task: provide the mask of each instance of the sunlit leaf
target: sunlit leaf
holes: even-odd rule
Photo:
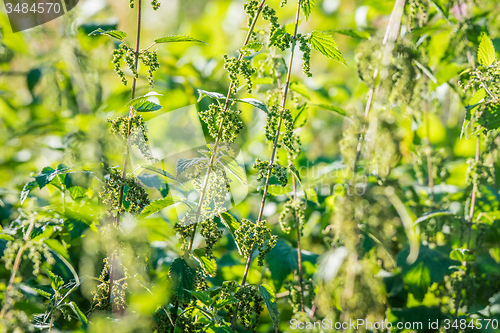
[[[476,256],[469,249],[465,249],[459,248],[460,249],[455,249],[450,252],[450,258],[453,260],[463,262],[467,262],[476,260]]]
[[[142,100],[144,101],[137,101],[137,102],[133,104],[133,107],[136,111],[141,112],[151,112],[159,110],[163,107],[162,106],[153,102],[146,100]]]
[[[496,59],[495,50],[493,44],[491,40],[487,35],[483,33],[481,36],[481,39],[478,50],[478,62],[484,66],[491,66]]]
[[[319,31],[313,31],[310,36],[310,44],[312,49],[314,49],[329,58],[335,60],[339,62],[347,67],[347,65],[341,53],[338,48],[337,44],[333,37],[329,34],[325,32]]]
[[[301,7],[305,17],[306,17],[306,21],[308,19],[312,11],[315,6],[315,1],[317,0],[305,0],[301,2]]]
[[[343,109],[339,107],[334,105],[320,104],[314,104],[317,106],[322,108],[326,110],[332,111],[344,116],[346,115],[346,111]]]
[[[214,99],[226,99],[226,96],[222,94],[215,92],[211,92],[199,89],[198,88],[199,99],[198,97],[198,102],[202,100],[200,99],[203,99],[203,97],[207,96]]]
[[[144,208],[141,213],[140,218],[144,218],[160,211],[165,208],[182,201],[180,197],[174,196],[169,196],[164,198],[151,201],[150,204],[145,207]]]
[[[370,37],[370,33],[365,31],[361,31],[350,29],[336,29],[338,30],[334,30],[330,31],[333,33],[337,33],[345,35],[358,39],[369,39]]]
[[[200,264],[201,267],[206,274],[212,277],[214,277],[217,271],[217,265],[214,259],[209,258],[205,255],[205,251],[202,249],[197,249],[193,251],[193,254]]]
[[[257,108],[267,113],[268,111],[266,104],[256,99],[252,98],[244,98],[242,99],[236,99],[236,101],[246,103],[252,105]]]
[[[108,31],[101,29],[103,28],[97,28],[99,29],[95,30],[89,34],[89,36],[104,35],[111,36],[109,37],[115,38],[119,40],[123,40],[127,35],[126,33],[118,30],[108,30]]]
[[[243,56],[248,56],[254,53],[258,52],[262,49],[263,45],[263,43],[257,42],[250,42],[239,50],[241,54],[245,55]]]
[[[155,39],[154,42],[158,44],[161,43],[183,42],[199,42],[208,45],[208,44],[200,40],[191,37],[186,35],[174,35],[170,36],[166,36],[159,38]]]

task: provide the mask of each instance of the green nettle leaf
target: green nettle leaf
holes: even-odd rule
[[[365,31],[361,31],[350,29],[336,29],[338,30],[334,30],[330,31],[333,33],[337,33],[345,35],[358,39],[366,39],[366,40],[370,38],[370,33]]]
[[[210,259],[205,255],[205,251],[202,249],[197,249],[193,251],[193,252],[195,259],[199,262],[201,267],[206,274],[212,277],[215,277],[217,270],[217,265],[214,259]]]
[[[301,2],[301,7],[305,17],[306,17],[306,21],[308,19],[310,14],[312,10],[315,6],[315,1],[317,0],[305,0]]]
[[[429,219],[440,216],[444,216],[455,215],[452,211],[446,210],[436,210],[438,211],[434,211],[425,213],[417,219],[414,223],[414,225],[418,224]]]
[[[52,292],[52,294],[46,291],[36,288],[32,287],[32,289],[36,291],[39,295],[44,297],[48,299],[50,299],[52,296],[54,292]]]
[[[198,102],[206,96],[207,96],[214,99],[226,99],[226,96],[222,94],[215,92],[211,92],[199,89],[198,90],[199,95]]]
[[[279,309],[277,304],[277,300],[274,292],[271,287],[265,284],[261,284],[263,285],[259,285],[259,291],[263,299],[271,318],[276,332],[280,331],[279,330],[280,322],[280,318]]]
[[[51,282],[51,287],[52,287],[54,291],[58,291],[64,284],[64,282],[62,278],[56,275],[49,270],[46,270],[47,275],[49,278]]]
[[[431,249],[427,246],[421,244],[418,257],[413,264],[410,265],[405,261],[409,254],[409,248],[406,248],[399,253],[397,257],[397,265],[402,268],[403,279],[408,288],[409,292],[413,294],[418,301],[422,301],[430,286],[434,283],[438,283],[443,281],[444,277],[450,273],[450,266],[454,264],[446,255],[436,249]]]
[[[199,42],[208,45],[208,44],[200,40],[191,37],[186,35],[173,35],[171,36],[165,36],[154,40],[154,42],[158,44],[161,43],[184,42]]]
[[[176,169],[177,177],[178,177],[188,169],[193,166],[194,166],[202,161],[207,160],[206,158],[197,158],[185,159],[181,158],[177,161],[176,165]]]
[[[460,249],[455,249],[451,251],[450,255],[450,259],[462,262],[475,261],[476,257],[469,249],[465,249],[459,248]]]
[[[146,98],[153,97],[163,96],[163,95],[153,91],[152,91],[146,94],[135,98],[129,101],[126,105],[126,106],[130,106],[140,101],[144,101],[148,99]]]
[[[22,205],[24,201],[25,201],[29,194],[32,190],[38,187],[38,183],[35,181],[31,181],[27,183],[26,183],[21,192],[20,199],[20,201],[21,205]]]
[[[312,48],[329,58],[335,60],[348,67],[341,53],[338,48],[337,44],[333,37],[328,33],[320,31],[313,31],[310,36],[310,44]]]
[[[66,210],[65,214],[64,223],[69,232],[71,240],[81,237],[85,230],[89,228],[92,224],[92,220],[85,216],[81,214],[67,210]]]
[[[39,175],[35,176],[35,180],[37,183],[40,189],[41,189],[51,182],[56,176],[58,173],[58,171],[50,167],[45,167]]]
[[[194,287],[196,272],[194,268],[195,264],[192,264],[192,260],[190,260],[191,265],[188,264],[184,258],[176,258],[172,264],[169,271],[169,276],[171,280],[174,295],[176,295],[178,299],[181,303],[189,302],[192,299],[190,291],[194,289]]]
[[[224,156],[219,159],[220,164],[228,171],[233,175],[244,185],[246,185],[246,176],[245,169],[240,165],[239,165],[235,159],[229,156]]]
[[[246,103],[252,105],[257,108],[267,113],[268,111],[266,104],[256,99],[252,98],[244,98],[242,99],[236,99],[235,101]]]
[[[162,106],[153,102],[146,100],[141,100],[143,101],[139,101],[133,104],[133,107],[136,111],[141,112],[151,112],[159,110],[163,107]]]
[[[175,196],[169,196],[164,198],[151,201],[151,203],[145,207],[144,208],[140,216],[142,218],[144,218],[160,211],[161,210],[174,204],[182,201],[183,200],[179,197]]]
[[[74,313],[75,315],[82,324],[82,328],[86,328],[88,324],[88,320],[84,313],[82,312],[74,301],[64,304],[64,305],[69,307]]]
[[[186,290],[187,291],[197,299],[201,301],[203,303],[208,306],[210,306],[213,302],[209,295],[204,291],[200,291]]]
[[[298,260],[297,258],[298,250],[292,247],[290,243],[285,241],[279,240],[276,245],[268,254],[266,258],[266,261],[268,265],[274,285],[276,290],[280,290],[283,284],[283,282],[289,274],[293,273],[298,267]],[[318,257],[316,254],[302,250],[302,260],[315,264]]]
[[[347,112],[343,109],[337,106],[324,104],[316,104],[314,105],[322,108],[326,110],[335,112],[341,115],[345,116]]]
[[[220,219],[224,226],[228,229],[236,243],[239,253],[242,253],[240,246],[236,241],[235,232],[240,226],[240,224],[237,219],[227,212],[225,212],[220,214]]]
[[[119,40],[123,40],[127,35],[126,33],[118,30],[104,30],[101,28],[97,28],[99,29],[95,30],[89,34],[89,36],[104,35],[111,36],[109,37],[115,38]]]
[[[259,52],[263,47],[264,44],[259,42],[251,42],[247,44],[248,45],[242,47],[239,51],[243,56],[250,56],[251,54]]]
[[[491,66],[496,59],[495,49],[491,40],[487,35],[483,33],[481,37],[481,40],[479,45],[478,54],[478,60],[480,64],[484,66]]]

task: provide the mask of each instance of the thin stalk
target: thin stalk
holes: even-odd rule
[[[471,204],[468,219],[467,217],[468,223],[467,245],[467,249],[470,249],[470,244],[472,231],[473,217],[475,208],[475,204],[477,191],[477,185],[478,184],[474,183],[471,195]],[[461,293],[457,293],[455,303],[455,307],[454,320],[457,320],[461,299]],[[475,162],[478,163],[480,155],[480,134],[477,134],[476,145]],[[464,262],[465,269],[468,263]],[[462,287],[461,283],[459,289],[460,291]]]
[[[115,226],[118,226],[120,221],[120,210],[122,206],[124,191],[124,185],[126,177],[126,173],[127,165],[129,158],[130,137],[131,125],[132,118],[135,112],[132,105],[130,106],[128,118],[128,134],[127,141],[126,152],[123,164],[122,177],[122,185],[120,189],[118,206],[118,210],[115,221]],[[138,0],[137,7],[137,29],[135,50],[134,69],[137,74],[140,41],[141,23],[142,15],[141,4],[142,0]],[[108,305],[110,305],[112,301],[113,275],[114,257],[113,253],[110,260],[109,283]],[[132,87],[131,92],[131,101],[135,98],[136,85],[137,79],[135,75],[133,75]]]
[[[426,101],[426,106],[424,112],[424,119],[426,130],[426,142],[427,146],[426,153],[427,162],[428,180],[428,185],[430,189],[430,191],[432,202],[435,202],[434,187],[434,182],[432,168],[433,168],[432,163],[431,149],[430,136],[430,127],[429,112],[427,107],[427,103]]]
[[[467,249],[470,249],[470,244],[472,231],[473,217],[474,213],[475,205],[477,190],[477,185],[478,184],[474,183],[471,196],[472,196],[471,201],[471,205],[469,215],[469,223],[467,243]],[[476,150],[475,159],[476,165],[479,161],[480,153],[480,134],[477,135],[476,144]]]
[[[141,20],[142,19],[141,2],[143,0],[138,0],[137,7],[138,7],[137,14],[137,33],[136,38],[135,53],[134,66],[135,72],[137,72],[138,66],[139,48],[140,42]],[[124,160],[123,166],[122,177],[123,182],[125,181],[127,164],[129,157],[130,136],[132,115],[134,115],[134,111],[133,106],[130,106],[129,113],[128,129],[128,133],[126,153]],[[120,210],[122,205],[124,190],[124,185],[122,185],[120,189],[119,200],[118,207],[119,207],[115,221],[115,226],[118,226],[120,219]],[[133,75],[133,79],[131,93],[131,100],[135,98],[136,83],[137,79],[135,75]]]
[[[390,55],[393,49],[393,44],[396,40],[398,35],[402,15],[406,0],[397,0],[395,4],[389,20],[382,44],[385,48],[383,56],[382,66],[385,67],[390,64]],[[367,105],[366,103],[364,118],[365,122],[358,138],[358,142],[356,150],[356,155],[353,167],[353,175],[357,172],[359,161],[360,161],[363,138],[366,131],[366,124],[372,104],[375,90],[378,86],[376,82],[378,76],[381,71],[376,69],[373,76],[374,84],[370,89],[367,96]]]
[[[295,26],[289,63],[285,86],[283,95],[282,108],[280,112],[279,118],[274,140],[272,152],[268,168],[268,172],[266,178],[262,200],[257,221],[259,223],[262,219],[263,211],[265,206],[266,198],[274,161],[276,154],[280,132],[283,116],[285,110],[292,69],[293,60],[295,52],[296,41],[301,7],[301,0],[298,0],[295,22]],[[242,280],[241,287],[245,285],[253,255],[253,251],[255,247],[255,243],[253,243],[250,249],[245,268],[244,275]],[[231,329],[234,329],[238,308],[238,304],[236,304],[231,324]]]
[[[209,178],[214,166],[217,153],[218,146],[222,135],[223,126],[226,119],[225,114],[228,109],[234,86],[232,81],[229,86],[223,111],[224,116],[221,122],[215,142],[207,170],[199,200],[198,205],[195,222],[188,249],[187,253],[190,253],[192,251],[194,239],[199,221],[203,201],[205,197],[209,182]],[[253,19],[248,31],[244,42],[243,47],[247,45],[250,40],[252,34],[259,16],[262,10],[266,0],[262,0]],[[243,53],[240,53],[237,61],[240,62],[243,58]]]
[[[13,287],[14,282],[22,260],[22,256],[26,248],[25,244],[20,247],[17,254],[13,265],[11,274],[8,285],[6,291],[7,298],[5,301],[5,305],[2,309],[0,314],[0,318],[4,317],[7,304],[9,304],[12,298],[9,296],[9,292]],[[30,236],[32,231],[34,227],[35,219],[33,216],[26,232],[23,238],[25,243],[30,240]]]
[[[304,293],[303,272],[302,268],[301,245],[301,233],[300,220],[298,219],[296,214],[293,215],[295,215],[295,219],[297,232],[297,248],[298,256],[297,254],[298,260],[298,271],[300,287],[301,297],[300,301],[301,303],[301,311],[304,312],[304,300],[305,302]],[[294,176],[293,179],[293,184],[294,200],[296,203],[298,199],[297,196],[297,189],[296,180]]]

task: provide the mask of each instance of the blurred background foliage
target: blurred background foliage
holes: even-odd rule
[[[131,86],[123,87],[112,70],[111,50],[118,45],[111,38],[87,36],[98,27],[135,33],[135,14],[123,1],[83,0],[68,15],[21,33],[12,33],[5,12],[0,12],[0,220],[3,228],[11,228],[14,220],[24,221],[20,209],[25,209],[28,220],[36,214],[38,235],[57,255],[55,265],[42,264],[41,275],[31,275],[31,267],[23,266],[20,272],[29,285],[48,285],[50,279],[44,269],[51,270],[68,282],[75,278],[65,261],[71,264],[83,284],[69,296],[84,312],[89,309],[96,283],[106,251],[106,241],[94,235],[106,221],[81,221],[87,212],[106,212],[93,189],[99,186],[98,171],[91,176],[65,175],[59,180],[66,190],[62,194],[51,184],[32,191],[22,204],[20,199],[24,186],[46,167],[99,163],[114,167],[122,163],[122,147],[108,131],[107,118],[126,114]],[[381,247],[363,230],[361,240],[366,251],[363,258],[348,257],[332,248],[325,232],[344,228],[345,234],[356,225],[342,224],[342,204],[336,204],[334,189],[342,189],[347,175],[342,166],[344,161],[339,144],[354,115],[363,113],[369,88],[359,79],[356,61],[360,44],[369,38],[381,40],[395,1],[375,0],[316,0],[316,7],[309,20],[301,22],[300,31],[332,31],[348,66],[344,66],[313,52],[311,63],[312,79],[302,75],[300,60],[294,63],[291,89],[309,101],[305,125],[298,130],[303,144],[303,152],[296,161],[305,185],[315,188],[317,196],[309,199],[302,243],[305,276],[318,279],[316,303],[310,310],[319,318],[336,318],[340,309],[351,309],[350,316],[385,315],[388,320],[423,320],[454,312],[446,306],[452,295],[441,295],[439,289],[448,283],[439,267],[453,264],[448,257],[452,247],[462,247],[461,237],[434,230],[435,239],[427,238],[425,228],[415,227],[421,243],[417,264],[431,271],[430,281],[411,281],[422,277],[403,275],[412,270],[405,263],[408,239],[395,208],[399,199],[408,207],[413,220],[427,212],[429,198],[419,178],[415,148],[427,136],[421,111],[398,98],[390,104],[392,122],[397,127],[386,134],[391,141],[399,134],[400,142],[390,173],[383,179],[398,189],[398,199],[376,189],[381,180],[370,177],[369,199],[350,202],[346,205],[370,206],[374,216],[368,226],[395,237]],[[454,0],[443,5],[450,10],[445,18],[433,1],[425,1],[432,24],[409,32],[404,17],[402,30],[414,45],[422,44],[428,67],[433,74],[429,137],[433,149],[442,153],[443,194],[453,194],[450,200],[454,213],[463,214],[470,186],[467,182],[467,158],[475,156],[476,140],[460,137],[469,95],[461,91],[459,74],[468,67],[463,42],[475,55],[481,32],[487,32],[498,51],[500,44],[499,4],[493,0],[468,3],[471,18],[466,27],[453,11]],[[155,74],[155,91],[163,95],[157,98],[163,110],[145,114],[145,121],[190,105],[202,110],[208,107],[207,99],[198,101],[197,89],[225,93],[228,85],[222,54],[235,55],[246,34],[243,1],[203,0],[167,0],[156,13],[145,6],[141,47],[149,46],[157,36],[186,34],[209,44],[172,43],[158,46],[160,68]],[[173,227],[177,215],[169,211],[138,222],[123,221],[129,258],[136,270],[126,273],[137,278],[129,286],[128,306],[131,311],[117,323],[95,316],[87,329],[79,321],[57,318],[57,328],[64,331],[119,332],[148,332],[154,320],[149,318],[157,309],[152,305],[166,302],[171,296],[167,276],[170,265],[181,253]],[[271,196],[263,214],[280,240],[263,267],[252,266],[248,279],[251,284],[266,281],[278,295],[283,331],[287,331],[292,313],[282,282],[296,271],[296,238],[280,231],[277,215],[287,197]],[[251,165],[256,158],[270,155],[264,136],[265,113],[245,104],[241,116],[245,126],[236,143],[242,150],[250,185],[248,197],[230,211],[237,218],[256,219],[262,191],[252,179]],[[495,215],[486,250],[476,269],[492,280],[487,290],[478,291],[478,303],[472,312],[495,308],[494,317],[499,318],[499,284],[493,280],[500,277],[499,225]],[[214,249],[217,260],[217,276],[208,280],[215,286],[229,280],[241,281],[245,267],[238,255],[231,235],[227,231]],[[361,272],[361,283],[367,290],[353,288],[348,304],[341,305],[343,279],[335,279],[336,274],[349,276],[354,266]],[[497,180],[482,191],[479,212],[500,211]],[[44,311],[40,297],[28,289],[17,306],[30,318]],[[288,5],[278,11],[283,23],[293,23],[296,6]],[[137,85],[137,95],[143,95],[150,91],[142,68]],[[271,320],[267,311],[262,317],[258,332],[273,332]],[[2,264],[0,268],[0,290],[5,291],[10,273]],[[346,111],[346,117],[318,105],[332,105]],[[153,141],[165,135],[161,128],[149,133]],[[334,32],[339,29],[356,29],[354,36]],[[377,140],[380,150],[390,149],[390,143]],[[10,237],[4,236],[0,248],[3,252]],[[147,190],[159,198],[161,194],[151,186]],[[266,92],[257,90],[252,96],[262,96]],[[270,4],[277,8],[280,1],[270,0]],[[144,285],[153,286],[150,293],[144,290]],[[375,276],[384,283],[371,283]],[[444,254],[436,262],[436,251]]]

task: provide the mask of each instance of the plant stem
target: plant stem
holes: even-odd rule
[[[295,218],[297,233],[297,249],[298,269],[299,281],[300,285],[301,299],[300,298],[301,304],[301,311],[304,312],[304,303],[305,299],[304,296],[304,292],[303,273],[302,268],[301,245],[301,230],[300,221],[297,217],[297,213],[294,214]],[[297,196],[297,191],[296,180],[294,176],[293,179],[293,184],[294,200],[296,203],[298,199]]]
[[[472,231],[473,217],[474,213],[475,205],[477,190],[477,184],[475,183],[474,182],[471,197],[472,195],[471,201],[471,205],[469,215],[469,223],[467,243],[467,249],[470,249],[470,244]],[[479,161],[480,153],[480,134],[477,135],[476,144],[476,148],[475,161],[476,165]]]
[[[12,301],[12,297],[9,295],[9,291],[12,290],[14,282],[22,260],[22,256],[26,248],[26,242],[30,240],[30,236],[33,229],[34,228],[35,218],[31,216],[31,220],[26,233],[23,238],[25,243],[20,247],[18,251],[13,265],[11,274],[5,295],[7,295],[4,305],[0,314],[0,318],[3,318],[5,314],[6,308],[11,301]]]
[[[397,0],[394,5],[386,30],[382,44],[385,47],[383,57],[382,67],[388,67],[390,60],[390,55],[393,49],[393,44],[397,38],[402,15],[405,4],[405,0]],[[375,69],[373,77],[374,84],[370,89],[367,96],[367,103],[365,108],[364,121],[365,122],[358,138],[358,142],[356,150],[356,155],[353,167],[353,174],[357,173],[358,166],[360,159],[363,139],[366,129],[366,124],[372,104],[375,90],[378,87],[377,78],[381,71],[379,69]]]
[[[137,72],[138,66],[139,48],[140,42],[141,20],[142,19],[141,2],[143,0],[138,0],[137,7],[137,30],[135,50],[135,55],[134,64],[135,72]],[[129,157],[130,136],[132,115],[134,115],[134,111],[133,106],[130,106],[128,120],[128,136],[127,141],[126,154],[124,159],[122,175],[122,181],[125,182],[127,164]],[[119,201],[118,206],[118,210],[115,221],[115,226],[118,226],[120,221],[120,210],[122,206],[124,188],[123,184],[120,189]],[[135,98],[136,84],[137,78],[133,74],[133,79],[131,93],[131,100]]]
[[[430,127],[429,112],[427,106],[427,100],[425,103],[424,118],[426,129],[426,141],[427,147],[426,152],[427,164],[428,180],[428,184],[430,191],[432,202],[435,202],[434,187],[433,171],[431,151],[432,150],[430,140]]]
[[[292,67],[295,51],[301,4],[301,0],[298,0],[296,13],[294,35],[292,40],[292,44],[285,86],[283,95],[282,108],[280,112],[279,118],[275,135],[272,152],[269,164],[260,208],[257,222],[261,221],[265,205],[268,188],[273,166],[278,144],[283,116],[285,110],[291,75]],[[245,268],[244,275],[242,280],[241,287],[245,285],[249,270],[250,265],[252,261],[253,253],[255,247],[255,243],[253,243],[250,249]],[[238,308],[238,304],[236,304],[231,324],[231,329],[234,329]]]
[[[208,187],[209,179],[211,173],[214,165],[218,147],[222,134],[223,127],[226,117],[224,115],[219,128],[212,153],[207,170],[198,205],[195,222],[188,249],[187,253],[190,253],[192,251],[194,239],[199,221],[201,211],[204,198]],[[246,46],[250,40],[252,34],[259,16],[262,10],[266,0],[262,0],[253,19],[246,36],[243,46]],[[230,98],[231,98],[234,87],[232,81],[229,86],[227,94],[226,99],[222,113],[225,114],[229,107]],[[237,61],[240,62],[243,58],[243,53],[240,53]]]
[[[130,106],[128,118],[128,134],[127,141],[126,152],[123,164],[122,177],[122,184],[119,195],[118,209],[115,221],[115,227],[119,226],[120,218],[120,211],[123,204],[124,186],[126,175],[127,164],[129,159],[130,137],[131,128],[131,124],[132,118],[135,112],[132,105]],[[138,0],[137,5],[137,29],[135,50],[134,69],[137,74],[140,41],[141,23],[142,16],[141,5],[142,0]],[[112,299],[113,275],[114,257],[113,253],[110,260],[109,283],[108,305],[111,305]],[[131,101],[135,96],[137,77],[133,75],[132,87],[131,92]]]

